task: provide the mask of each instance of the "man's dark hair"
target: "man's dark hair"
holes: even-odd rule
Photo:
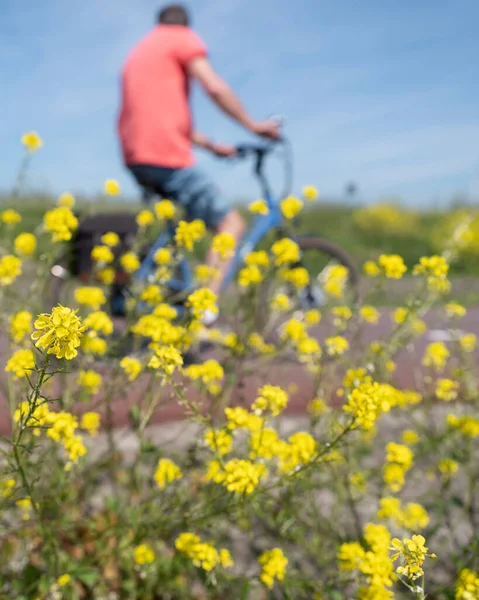
[[[179,4],[173,4],[167,6],[160,10],[158,17],[158,23],[165,25],[174,25],[189,26],[190,22],[189,14],[187,10],[183,5]]]

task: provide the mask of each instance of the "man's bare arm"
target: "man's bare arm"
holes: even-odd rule
[[[193,131],[191,135],[191,140],[193,144],[199,147],[207,150],[220,157],[230,157],[236,155],[236,150],[235,146],[228,144],[217,143],[209,139],[203,134],[198,131]]]
[[[188,69],[191,76],[198,80],[203,88],[220,109],[247,129],[252,132],[266,137],[275,138],[279,137],[279,127],[277,123],[273,121],[256,122],[250,117],[238,98],[229,85],[225,82],[223,78],[216,73],[206,57],[199,57],[188,63]]]
[[[212,141],[208,139],[205,135],[197,131],[193,131],[191,135],[191,140],[193,144],[199,147],[210,151],[214,151],[214,145]]]

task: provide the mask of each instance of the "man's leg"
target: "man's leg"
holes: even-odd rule
[[[209,230],[215,233],[229,233],[234,237],[237,243],[240,241],[246,225],[244,220],[236,209],[232,209],[229,203],[220,190],[207,175],[195,167],[176,170],[168,182],[166,193],[170,194],[172,200],[176,200],[184,206],[190,218],[202,219]],[[223,260],[215,253],[210,250],[206,260],[207,265],[218,269],[220,275],[209,286],[214,293],[218,294],[225,276],[233,259]]]
[[[236,241],[237,246],[240,241],[246,225],[244,220],[237,210],[233,209],[227,213],[214,229],[215,233],[228,233],[232,235]],[[210,285],[211,290],[218,295],[223,281],[227,274],[234,257],[224,260],[210,248],[206,261],[207,265],[218,270],[218,276]]]

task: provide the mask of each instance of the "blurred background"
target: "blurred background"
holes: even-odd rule
[[[193,16],[193,26],[207,44],[214,66],[233,86],[253,116],[259,119],[275,113],[287,116],[286,132],[294,149],[295,193],[305,185],[317,185],[322,195],[299,227],[325,236],[344,247],[360,263],[384,252],[401,254],[410,267],[422,256],[439,252],[464,217],[473,213],[467,240],[451,268],[453,276],[474,276],[463,281],[461,298],[479,302],[479,143],[479,82],[475,58],[479,52],[476,26],[479,16],[478,0],[429,0],[386,3],[382,0],[329,2],[317,0],[191,0],[186,3]],[[139,191],[122,165],[116,133],[120,71],[128,51],[153,26],[161,3],[156,0],[84,0],[80,3],[66,3],[61,0],[1,0],[0,5],[0,69],[3,75],[0,159],[0,189],[5,204],[11,202],[10,194],[24,151],[19,141],[23,132],[37,130],[46,144],[33,158],[20,205],[26,227],[35,228],[46,205],[63,192],[69,191],[98,211],[103,183],[109,177],[121,182],[121,203],[139,200]],[[198,152],[198,162],[216,178],[232,202],[244,205],[259,195],[248,165],[226,163]],[[235,143],[247,140],[249,135],[222,115],[200,89],[194,88],[191,101],[197,127],[215,140]],[[280,163],[272,172],[280,190]]]
[[[287,115],[287,133],[294,144],[296,185],[316,184],[325,199],[358,203],[396,197],[409,206],[436,207],[455,201],[470,201],[479,193],[479,81],[477,73],[479,3],[475,0],[430,0],[398,2],[343,0],[334,3],[321,0],[190,0],[186,3],[193,15],[193,24],[210,49],[212,62],[232,85],[257,119],[276,113]],[[138,194],[132,181],[122,167],[115,131],[121,65],[130,47],[150,29],[162,4],[159,0],[87,0],[73,3],[60,0],[1,0],[0,5],[0,70],[2,74],[2,114],[0,125],[0,187],[5,194],[12,185],[22,153],[18,138],[28,129],[38,130],[46,144],[35,159],[29,177],[29,188],[57,194],[66,190],[81,194],[96,194],[106,177],[119,179],[126,197]],[[217,139],[237,143],[248,136],[219,113],[198,89],[193,92],[193,108],[198,128]],[[198,153],[199,161],[214,174],[232,200],[252,199],[258,192],[245,167],[229,167]]]

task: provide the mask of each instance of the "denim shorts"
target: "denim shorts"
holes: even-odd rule
[[[215,229],[231,208],[219,189],[207,175],[195,167],[181,168],[171,168],[149,165],[137,164],[127,166],[140,186],[148,188],[182,206],[190,219],[202,219],[208,228]]]

